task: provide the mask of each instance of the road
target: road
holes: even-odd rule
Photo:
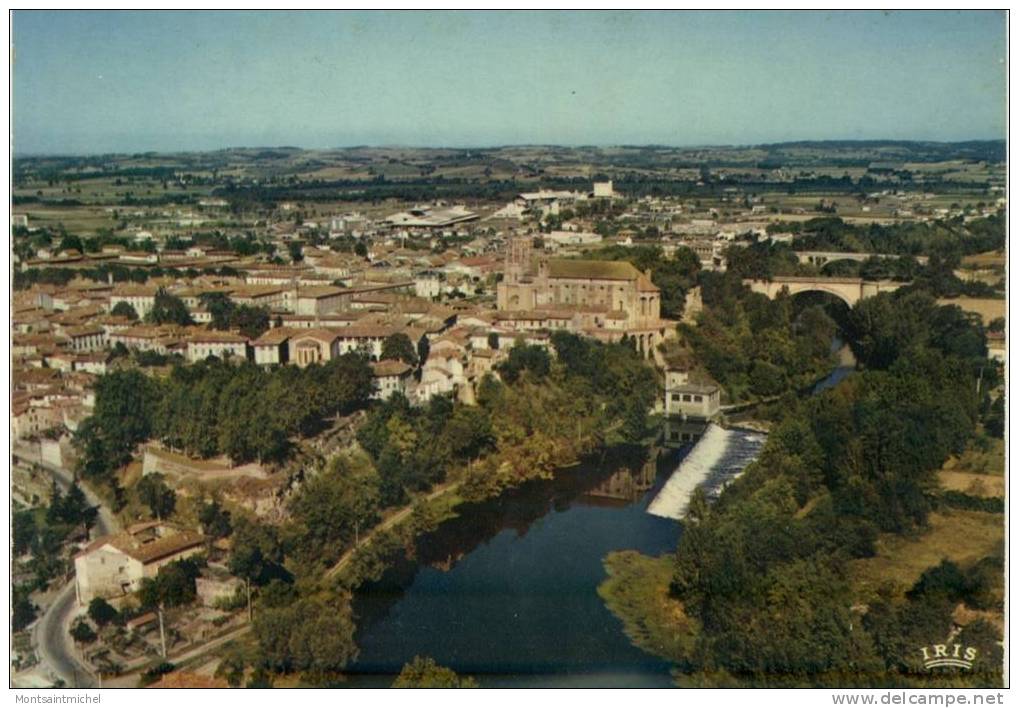
[[[59,678],[69,687],[91,688],[96,686],[96,680],[78,660],[68,630],[71,616],[76,607],[75,587],[73,580],[64,586],[33,629],[34,642],[39,653],[39,659]]]
[[[33,642],[38,651],[40,661],[51,669],[53,673],[70,687],[90,688],[97,686],[97,680],[78,660],[72,640],[69,635],[69,623],[77,605],[74,578],[62,587],[53,603],[48,607],[33,628]],[[82,487],[86,499],[90,505],[99,507],[99,512],[92,536],[99,537],[118,531],[120,527],[115,517],[88,488]],[[59,485],[66,490],[73,482],[73,474],[67,470],[43,464],[39,466],[52,472]]]

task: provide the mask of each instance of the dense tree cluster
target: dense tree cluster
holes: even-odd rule
[[[917,646],[948,633],[953,599],[984,591],[962,586],[947,570],[921,580],[905,605],[882,604],[859,621],[847,575],[847,561],[872,554],[878,532],[907,532],[926,523],[936,471],[951,454],[960,454],[973,433],[981,407],[975,384],[974,363],[981,355],[979,326],[951,311],[909,295],[863,300],[850,315],[856,325],[849,339],[867,368],[833,389],[796,405],[772,433],[759,459],[709,509],[701,498],[694,500],[679,546],[673,587],[688,613],[702,625],[688,669],[755,683],[813,683],[840,672],[869,675],[899,670]],[[900,636],[911,642],[912,652],[900,651]],[[938,595],[931,587],[952,586]]]
[[[200,299],[211,316],[211,328],[218,330],[237,330],[243,335],[251,339],[256,339],[269,329],[269,313],[266,308],[235,304],[226,294],[219,292],[203,293]]]
[[[341,551],[354,543],[358,533],[363,533],[378,521],[383,502],[383,491],[380,474],[368,460],[340,456],[333,459],[324,471],[307,480],[290,504],[294,522],[287,532],[290,554],[311,562],[333,563],[337,559]]]
[[[692,348],[696,359],[726,391],[734,401],[752,396],[767,397],[809,386],[832,367],[831,341],[836,332],[836,324],[821,306],[816,305],[797,311],[793,298],[781,294],[774,299],[749,291],[735,274],[704,273],[701,278],[704,307],[696,326],[681,325],[680,330],[685,340]]]
[[[159,607],[175,607],[187,605],[193,602],[197,597],[196,582],[204,562],[201,558],[188,558],[169,563],[161,567],[156,576],[143,578],[137,595],[142,608],[153,609]]]
[[[259,645],[258,664],[270,670],[284,673],[298,671],[303,672],[310,681],[317,683],[327,681],[357,656],[357,648],[353,638],[354,632],[353,615],[348,602],[332,597],[303,597],[298,599],[292,593],[278,593],[271,597],[263,598],[260,611],[254,619],[253,630]]]
[[[956,306],[940,306],[928,292],[916,290],[880,294],[860,301],[849,313],[845,327],[848,340],[859,362],[871,368],[887,368],[896,360],[913,351],[929,347],[968,361],[984,362],[987,354],[986,337],[979,315],[968,314]]]
[[[33,606],[29,599],[30,592],[45,590],[54,579],[63,577],[69,565],[65,543],[73,536],[87,535],[97,518],[97,508],[89,505],[80,487],[74,483],[65,496],[54,484],[49,504],[43,509],[12,509],[11,539],[14,556],[23,557],[30,553],[30,559],[18,561],[22,570],[30,576],[28,580],[13,585],[12,608],[15,614],[14,623],[18,624],[20,618],[24,618],[27,624],[35,616]]]
[[[397,395],[374,409],[357,433],[358,440],[374,461],[378,470],[380,502],[384,505],[397,504],[404,500],[408,493],[426,489],[443,479],[449,466],[466,462],[491,448],[495,440],[489,412],[482,408],[459,405],[442,396],[433,397],[426,406],[412,407],[405,397]]]
[[[124,317],[131,321],[137,321],[139,317],[134,307],[128,302],[124,300],[120,300],[110,311],[112,315],[117,316]]]
[[[761,240],[729,247],[726,252],[729,271],[743,278],[768,279],[778,276],[820,274],[826,276],[860,277],[866,280],[893,280],[913,283],[910,288],[926,290],[939,297],[999,297],[1005,285],[992,286],[978,280],[962,280],[956,274],[964,255],[1004,249],[1004,213],[964,223],[960,220],[941,221],[931,224],[920,222],[906,222],[889,225],[872,224],[867,227],[848,224],[837,218],[815,219],[801,224],[784,224],[773,227],[803,232],[792,245]],[[871,257],[864,261],[832,261],[819,268],[798,262],[796,250],[815,250],[899,255],[897,258]],[[926,255],[929,261],[923,266],[915,259],[919,255]]]
[[[932,222],[906,221],[889,224],[872,223],[865,225],[850,224],[838,218],[821,218],[809,220],[800,225],[782,224],[782,230],[794,230],[798,232],[795,242],[796,250],[876,253],[910,255],[932,255],[950,250],[957,251],[961,254],[973,254],[1003,249],[1005,245],[1005,218],[1003,210],[993,215],[964,222],[961,218]]]
[[[449,668],[439,665],[430,657],[415,656],[412,661],[405,664],[392,686],[394,688],[475,688],[479,685],[471,676],[462,677]]]
[[[146,315],[146,321],[153,324],[174,324],[184,326],[193,324],[193,320],[185,303],[179,298],[159,288],[155,294],[153,307]]]
[[[130,461],[133,451],[138,444],[153,437],[153,413],[161,397],[161,385],[138,370],[122,370],[100,377],[95,384],[95,405],[92,416],[83,421],[75,435],[75,443],[80,453],[78,464],[79,470],[86,478],[97,481],[110,479],[113,471]]]
[[[405,333],[398,332],[388,336],[382,343],[381,354],[381,359],[392,359],[402,361],[408,365],[415,366],[418,362],[418,353],[415,345]]]
[[[371,371],[363,358],[349,353],[322,365],[267,370],[248,362],[238,365],[212,360],[188,366],[176,366],[167,378],[158,381],[136,370],[115,371],[100,378],[96,386],[96,405],[93,415],[81,425],[75,440],[82,453],[79,464],[84,476],[99,480],[108,479],[112,471],[128,461],[137,444],[156,437],[170,447],[201,458],[225,454],[238,463],[256,460],[281,461],[290,453],[292,435],[311,435],[322,428],[328,417],[349,413],[365,405],[375,387]]]
[[[154,278],[168,277],[193,279],[201,275],[213,275],[235,277],[240,274],[235,268],[225,265],[217,268],[211,267],[181,269],[161,266],[143,267],[135,267],[118,264],[105,263],[92,268],[48,267],[32,267],[14,272],[12,282],[13,289],[20,290],[26,289],[37,283],[64,286],[76,278],[82,278],[98,282],[106,282],[111,278],[116,283],[134,283],[143,284]]]

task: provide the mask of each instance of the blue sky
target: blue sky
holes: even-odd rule
[[[253,13],[163,12],[13,12],[13,107],[15,150],[19,153],[85,153],[285,145],[314,148],[356,145],[481,146],[528,143],[581,144],[747,144],[805,139],[900,139],[953,140],[1003,138],[1006,131],[1006,18],[1003,12],[792,13],[766,12],[465,12]]]

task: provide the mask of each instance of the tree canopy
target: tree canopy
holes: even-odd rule
[[[432,658],[415,656],[412,661],[405,664],[392,686],[394,688],[477,688],[479,684],[471,677],[462,677],[449,668],[438,665]]]

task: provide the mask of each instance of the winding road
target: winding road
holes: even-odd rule
[[[97,678],[78,661],[77,654],[69,633],[69,623],[76,607],[75,583],[73,578],[60,589],[52,604],[48,607],[33,628],[33,643],[37,649],[40,661],[69,687],[90,688],[97,686]],[[120,527],[115,517],[87,487],[81,486],[89,505],[98,507],[98,516],[94,530],[94,536],[99,537],[116,532]],[[73,475],[70,471],[43,463],[36,463],[41,467],[52,472],[58,484],[66,491],[74,481]]]

